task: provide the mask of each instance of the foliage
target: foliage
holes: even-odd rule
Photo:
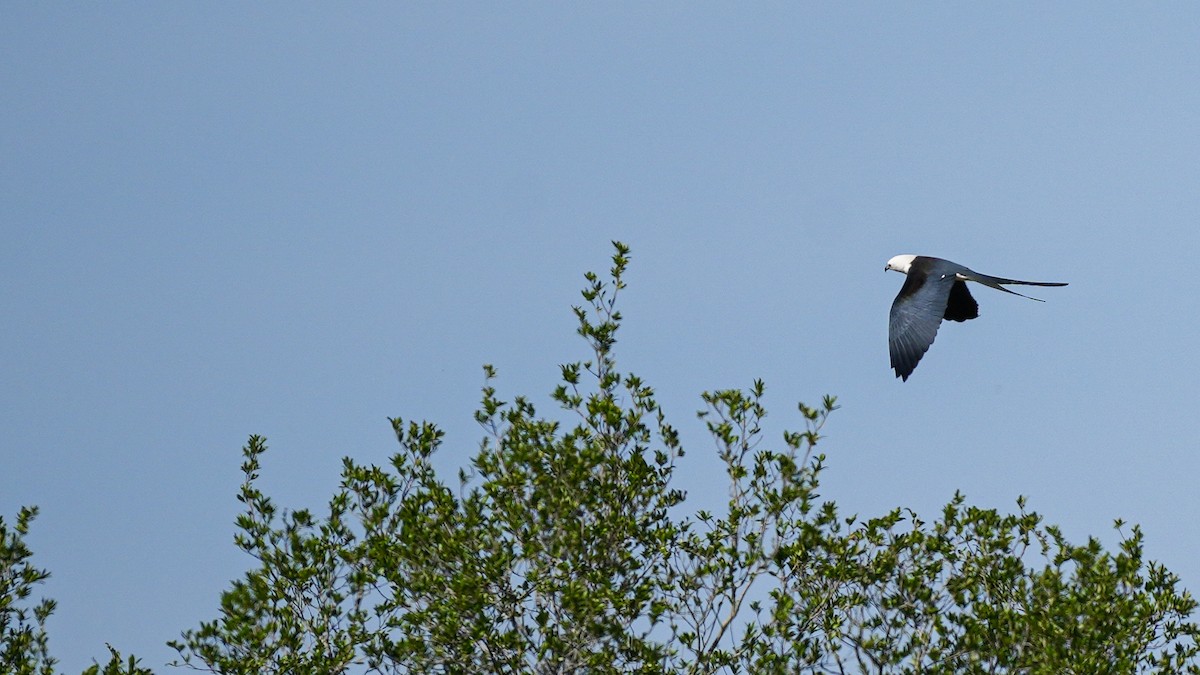
[[[49,577],[48,571],[34,568],[29,560],[32,554],[24,542],[30,523],[37,515],[36,506],[20,509],[15,526],[11,529],[0,516],[0,672],[22,675],[40,675],[53,673],[54,659],[49,655],[45,622],[56,606],[53,600],[44,599],[30,608],[27,601],[34,587]]]
[[[837,405],[832,397],[798,410],[804,431],[786,432],[776,445],[763,436],[765,385],[705,393],[700,417],[716,443],[729,488],[722,513],[692,512],[670,479],[685,451],[647,384],[618,370],[613,351],[622,318],[615,303],[624,285],[629,249],[618,242],[608,278],[589,273],[575,316],[590,351],[586,360],[561,366],[561,382],[551,394],[560,418],[542,416],[527,397],[498,398],[490,365],[477,418],[486,438],[453,488],[444,482],[430,463],[444,436],[433,424],[391,419],[400,448],[385,467],[344,460],[341,485],[322,514],[280,508],[257,487],[266,441],[254,435],[245,448],[236,544],[258,563],[221,596],[219,615],[173,641],[179,665],[219,673],[423,673],[427,672],[552,673],[1200,673],[1196,603],[1163,566],[1144,560],[1142,531],[1116,523],[1122,538],[1116,550],[1107,552],[1096,539],[1075,546],[1019,501],[1015,515],[973,507],[958,493],[932,523],[903,508],[866,521],[846,516],[818,493],[827,458],[816,451],[822,428]],[[41,623],[53,604],[31,614],[10,611],[45,574],[28,567],[20,537],[30,516],[22,516],[15,539],[6,535],[6,570],[20,571],[18,587],[4,586],[5,658],[23,659],[29,673],[51,672]],[[105,673],[144,672],[115,653]]]

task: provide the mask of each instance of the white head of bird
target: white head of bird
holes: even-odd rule
[[[892,270],[907,274],[913,261],[917,257],[914,255],[904,254],[892,257],[887,263],[885,267],[885,271]]]

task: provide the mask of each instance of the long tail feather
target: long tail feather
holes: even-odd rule
[[[1017,280],[1004,278],[994,277],[977,273],[973,273],[971,276],[961,275],[968,279],[1001,291],[1029,299],[1041,302],[1045,302],[1044,300],[1016,292],[1002,286],[1002,284],[1009,284],[1033,286],[1053,287],[1065,286],[1069,284],[1062,282],[1040,282]]]
[[[988,277],[992,280],[1002,284],[1011,284],[1048,287],[1059,287],[1069,285],[1065,282],[1044,282],[1026,281],[1000,278],[992,277]]]

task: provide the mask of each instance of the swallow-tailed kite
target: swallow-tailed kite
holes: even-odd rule
[[[1007,289],[1001,284],[1013,284],[1039,286],[1065,286],[1067,283],[1022,281],[983,275],[951,261],[927,256],[897,255],[887,262],[885,270],[893,270],[906,274],[907,278],[891,307],[889,329],[889,347],[891,364],[897,375],[905,382],[934,341],[942,319],[962,322],[979,316],[977,303],[971,295],[965,282],[974,281],[998,290],[1035,300],[1042,301]]]

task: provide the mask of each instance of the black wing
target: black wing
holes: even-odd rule
[[[941,322],[946,313],[948,300],[957,280],[953,274],[931,273],[925,266],[914,265],[909,271],[905,282],[891,306],[889,328],[889,348],[891,364],[897,375],[905,382],[934,341]]]

